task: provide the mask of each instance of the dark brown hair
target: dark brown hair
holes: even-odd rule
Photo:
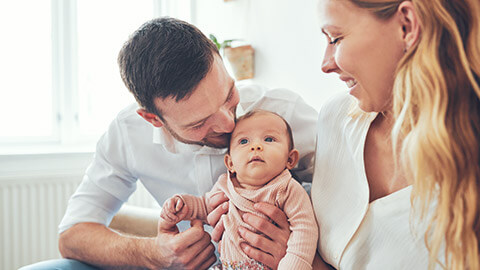
[[[186,22],[173,18],[163,17],[148,21],[132,34],[120,51],[118,58],[118,62],[122,79],[128,89],[134,96],[138,103],[148,111],[161,117],[161,109],[155,107],[154,98],[164,99],[170,97],[174,98],[178,101],[191,95],[195,88],[211,69],[215,54],[219,55],[217,47],[196,27]]]

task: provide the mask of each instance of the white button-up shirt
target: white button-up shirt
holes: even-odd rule
[[[364,149],[365,141],[370,124],[376,117],[377,113],[370,113],[356,117],[349,116],[354,100],[346,93],[342,93],[324,105],[320,111],[317,129],[317,144],[314,179],[312,184],[311,195],[319,230],[318,250],[323,259],[337,269],[428,269],[428,251],[424,243],[425,223],[419,223],[417,218],[410,215],[412,208],[410,202],[411,186],[402,189],[369,203],[369,187],[365,172],[364,159]],[[440,261],[444,258],[439,255]]]
[[[66,213],[58,228],[60,233],[79,222],[93,222],[108,225],[121,206],[136,189],[136,181],[140,180],[161,206],[166,199],[177,193],[186,193],[196,195],[201,195],[210,190],[221,174],[227,172],[223,162],[226,149],[216,149],[211,147],[185,144],[176,140],[163,128],[156,128],[136,114],[137,104],[133,104],[120,112],[107,131],[98,142],[94,159],[88,168],[81,184],[69,201]],[[255,109],[274,111],[284,117],[291,126],[294,138],[295,146],[300,151],[300,161],[294,173],[299,181],[311,181],[315,143],[315,129],[317,113],[313,108],[306,104],[300,96],[288,90],[278,89],[268,91],[260,86],[248,86],[240,89],[240,102],[237,108],[237,115]]]

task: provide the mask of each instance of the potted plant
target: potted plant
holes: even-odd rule
[[[253,78],[254,74],[254,50],[251,45],[247,45],[232,47],[232,42],[237,40],[236,39],[224,40],[221,44],[214,35],[210,34],[210,39],[215,43],[217,47],[223,54],[227,59],[230,64],[236,80],[241,80]]]

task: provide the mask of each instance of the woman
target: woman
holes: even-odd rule
[[[392,0],[320,0],[319,5],[321,25],[328,42],[322,68],[325,73],[337,73],[349,88],[349,93],[338,96],[323,107],[319,115],[317,153],[312,198],[319,227],[319,253],[326,262],[336,268],[347,269],[480,269],[479,249],[480,227],[480,17],[480,2],[476,0],[451,1],[433,0],[396,1]]]

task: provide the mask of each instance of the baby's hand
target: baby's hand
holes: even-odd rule
[[[176,224],[177,223],[183,219],[187,213],[187,207],[179,196],[175,195],[177,196],[172,197],[165,202],[162,208],[161,217],[165,220]]]

